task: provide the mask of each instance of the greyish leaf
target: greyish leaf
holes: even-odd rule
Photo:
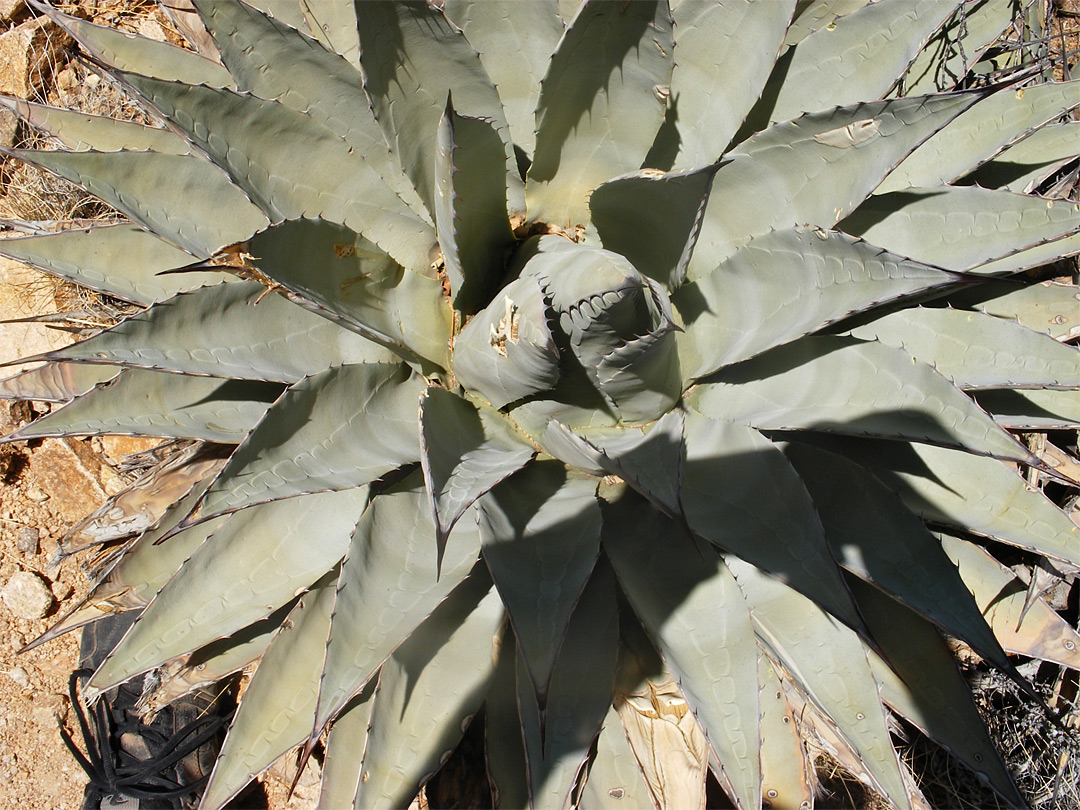
[[[624,807],[647,808],[653,807],[648,788],[643,778],[641,768],[628,742],[627,737],[617,711],[613,707],[608,710],[597,740],[597,751],[590,761],[581,799],[581,806],[601,810],[619,810]]]
[[[834,621],[813,602],[739,558],[728,556],[727,561],[746,599],[757,635],[791,675],[793,681],[836,726],[876,782],[877,789],[897,806],[910,810],[911,806],[880,702],[877,685],[872,676],[864,645],[855,633]]]
[[[775,666],[766,654],[758,654],[758,676],[760,687],[761,713],[761,733],[762,789],[763,797],[774,807],[813,808],[814,794],[814,780],[812,766],[793,707],[785,694],[785,685]]]
[[[102,691],[170,659],[238,631],[262,619],[313,585],[345,556],[351,534],[369,500],[366,486],[341,492],[321,493],[274,503],[232,515],[192,555],[162,589],[95,674],[90,686]],[[197,610],[193,612],[190,599],[193,590],[204,595]]]
[[[606,498],[603,544],[624,593],[649,635],[659,647],[722,766],[724,777],[733,788],[737,806],[752,808],[761,806],[759,711],[757,680],[757,648],[746,604],[733,575],[714,550],[704,545],[639,498],[625,496]]]
[[[774,231],[755,238],[707,275],[673,292],[672,301],[681,318],[685,331],[677,336],[684,375],[688,381],[821,329],[852,314],[955,282],[955,277],[930,266],[910,261],[837,231],[797,228]]]
[[[326,737],[322,766],[318,810],[340,810],[351,806],[359,785],[360,773],[367,740],[367,729],[373,707],[371,698],[374,692],[374,683],[369,688],[348,703],[336,717]]]
[[[496,408],[501,408],[524,397],[553,388],[559,377],[559,355],[547,317],[547,307],[542,290],[535,278],[518,278],[506,285],[488,306],[466,324],[454,342],[453,371],[462,384],[483,396]]]
[[[296,383],[279,399],[236,451],[207,494],[201,510],[204,516],[233,511],[252,505],[302,494],[363,486],[401,465],[420,461],[416,422],[423,381],[403,365],[363,364],[330,368]]]
[[[792,119],[804,113],[883,98],[912,61],[930,35],[946,20],[953,10],[952,4],[933,0],[876,0],[816,30],[781,57],[756,109],[750,113],[750,119],[767,116],[770,123]]]
[[[59,140],[66,147],[75,151],[93,150],[107,152],[124,150],[145,151],[182,155],[191,153],[191,147],[184,139],[171,131],[99,115],[89,115],[71,110],[46,106],[7,96],[0,96],[0,105],[10,110],[36,129]]]
[[[596,188],[588,199],[593,222],[604,248],[625,256],[643,274],[672,290],[683,282],[696,239],[704,209],[718,164],[703,169],[665,173],[647,169],[607,181]]]
[[[549,63],[550,57],[563,33],[563,23],[558,14],[559,6],[557,0],[533,0],[525,4],[514,0],[446,0],[444,10],[448,18],[464,31],[467,38],[479,52],[482,64],[496,86],[505,111],[512,142],[522,152],[517,157],[517,165],[524,175],[522,159],[531,160],[535,144],[535,115],[541,82]]]
[[[858,629],[861,625],[806,488],[781,451],[771,441],[745,425],[711,419],[688,410],[686,417],[683,470],[680,479],[682,504],[689,530],[724,550],[737,554],[807,595],[847,625]]]
[[[368,728],[362,768],[353,806],[359,810],[406,807],[427,780],[451,754],[482,703],[494,673],[499,632],[505,616],[502,603],[489,578],[482,571],[461,583],[388,658],[381,668]]]
[[[541,441],[543,449],[565,463],[595,476],[616,475],[671,518],[678,518],[682,513],[680,498],[680,479],[683,454],[683,411],[676,409],[669,412],[648,427],[593,428],[584,430],[579,436],[557,420],[551,420]]]
[[[450,92],[454,92],[454,106],[463,115],[490,120],[502,141],[511,215],[524,212],[523,189],[498,91],[485,71],[479,55],[460,30],[449,22],[441,10],[422,2],[392,2],[388,0],[366,0],[355,5],[361,46],[360,60],[365,79],[364,86],[387,141],[430,212],[435,210],[436,183],[435,170],[436,141],[434,137]]]
[[[553,461],[539,461],[501,483],[480,499],[480,526],[483,557],[506,606],[535,698],[542,712],[546,705],[550,683],[569,620],[599,555],[601,516],[595,495],[596,479],[569,474],[563,465]]]
[[[221,286],[203,288],[174,297],[95,336],[50,354],[54,360],[81,360],[231,378],[292,383],[335,365],[375,362],[397,363],[399,359],[391,352],[275,294],[267,295],[266,286],[252,280]]]
[[[120,373],[121,368],[77,363],[50,362],[43,365],[0,380],[0,399],[33,400],[51,402],[66,402],[89,391],[97,385],[108,381]]]
[[[1067,340],[1080,335],[1080,286],[1047,281],[1041,283],[1019,286],[1010,280],[981,284],[976,288],[958,291],[946,299],[950,305],[962,309],[975,309],[1005,320],[1015,321],[1035,331],[1048,334],[1059,340]]]
[[[0,240],[0,255],[26,263],[87,287],[142,305],[159,301],[181,292],[219,282],[230,277],[213,271],[169,274],[162,272],[182,268],[197,261],[193,255],[135,225],[123,223],[82,230],[73,229],[51,234]]]
[[[647,422],[658,418],[672,409],[679,401],[683,388],[676,336],[671,325],[664,323],[652,332],[619,345],[601,358],[595,369],[597,385],[602,394],[614,404],[623,422]]]
[[[983,274],[990,272],[1002,275],[1025,266],[1023,249],[1069,234],[1080,225],[1080,204],[1066,200],[1057,201],[972,186],[911,189],[872,196],[838,226],[843,230],[892,251],[945,269]],[[1013,259],[985,267],[993,259]]]
[[[520,732],[524,741],[529,791],[529,807],[539,810],[563,810],[571,804],[571,793],[579,779],[590,749],[610,706],[619,643],[618,618],[614,578],[608,565],[601,561],[588,583],[570,619],[562,649],[553,671],[546,709],[538,708],[519,648],[517,659],[517,696],[520,718]]]
[[[763,3],[752,0],[738,0],[721,4],[683,2],[673,7],[678,53],[672,76],[668,113],[674,114],[678,152],[672,168],[691,169],[715,163],[728,146],[740,124],[759,97],[774,64],[787,26],[799,4],[792,0],[775,0]]]
[[[315,740],[334,716],[372,679],[384,661],[436,608],[476,566],[481,544],[475,516],[469,515],[453,530],[439,574],[435,532],[421,476],[418,470],[392,489],[375,497],[355,529],[342,567],[313,727],[309,726],[310,740]]]
[[[199,0],[196,4],[221,50],[222,58],[242,91],[248,91],[264,99],[275,100],[296,111],[308,114],[342,137],[360,154],[371,169],[419,216],[431,224],[423,204],[391,154],[363,89],[363,77],[354,61],[319,46],[311,38],[296,33],[287,19],[281,17],[282,3],[270,5],[278,19],[266,15],[250,5],[219,0]],[[339,6],[352,13],[351,3],[318,3],[319,9],[335,14]],[[352,39],[357,40],[355,16],[352,21]]]
[[[438,387],[429,387],[420,403],[420,420],[421,464],[436,526],[436,540],[441,551],[454,524],[479,497],[532,460],[537,451],[504,417],[487,407],[473,403],[454,393]]]
[[[507,176],[501,159],[504,149],[496,131],[486,120],[460,115],[452,107],[452,98],[448,98],[445,112],[439,122],[435,163],[434,215],[452,298],[456,309],[466,314],[472,314],[490,299],[492,293],[502,279],[504,259],[514,242],[506,207]]]
[[[72,36],[95,59],[116,70],[135,72],[165,80],[220,87],[234,87],[230,74],[221,64],[187,49],[162,41],[91,23],[79,18],[62,13],[47,3],[42,3],[35,6]]]
[[[1013,667],[952,564],[920,518],[907,509],[896,495],[858,465],[838,455],[803,444],[790,443],[784,451],[807,486],[822,521],[829,544],[842,566],[964,641],[1000,669],[1011,673]]]
[[[985,778],[1013,806],[1021,808],[1025,803],[992,740],[972,698],[971,689],[957,667],[953,654],[933,626],[869,586],[853,580],[851,584],[863,615],[879,640],[888,659],[888,664],[873,651],[869,655],[871,669],[880,687],[884,702],[942,744],[977,774]]]
[[[250,781],[268,767],[280,756],[303,740],[310,728],[317,695],[318,675],[322,665],[322,654],[334,600],[336,575],[331,573],[318,582],[301,600],[274,638],[255,675],[246,689],[202,797],[200,806],[206,810],[220,810]]]
[[[1037,389],[1015,390],[1002,389],[973,392],[976,403],[993,416],[996,422],[1006,428],[1033,431],[1040,431],[1060,429],[1068,430],[1080,425],[1080,390]]]
[[[949,308],[910,308],[893,313],[851,330],[850,334],[861,339],[874,340],[905,349],[923,362],[932,363],[939,372],[963,389],[982,388],[1046,387],[1080,388],[1080,350],[1018,324],[978,312],[966,312]]]
[[[527,198],[530,217],[569,229],[589,223],[588,194],[604,181],[640,168],[664,116],[672,71],[674,46],[672,22],[667,0],[646,0],[623,5],[595,2],[582,5],[553,54],[542,84],[536,115],[536,150],[528,176]]]
[[[773,230],[805,225],[829,228],[853,211],[905,155],[977,100],[973,93],[942,97],[908,98],[861,104],[808,115],[773,126],[749,138],[724,157],[732,159],[717,171],[688,275],[691,280],[702,277],[754,237]]]
[[[449,366],[449,341],[451,334],[451,311],[436,277],[406,270],[370,240],[346,226],[319,219],[289,220],[254,236],[249,244],[260,272],[297,294],[295,301],[384,346],[426,370]]]
[[[930,445],[844,439],[834,439],[828,444],[868,469],[890,488],[897,492],[910,510],[930,522],[972,532],[1073,564],[1080,564],[1077,544],[1080,540],[1080,528],[1041,492],[1031,490],[1017,471],[995,460]]]
[[[414,214],[355,150],[337,134],[307,114],[295,111],[283,104],[227,90],[162,81],[124,73],[121,80],[177,126],[185,136],[226,172],[276,224],[288,219],[317,218],[348,226],[382,248],[406,268],[423,272],[429,265],[434,234],[430,226]],[[245,146],[243,152],[229,145],[242,142]]]
[[[265,215],[249,201],[241,190],[232,184],[226,174],[200,156],[133,152],[81,152],[14,150],[0,150],[4,153],[34,164],[75,183],[162,238],[202,259],[208,258],[222,248],[247,239],[269,223]],[[204,216],[207,209],[216,212],[211,219]]]
[[[895,169],[876,190],[877,194],[911,187],[931,187],[952,182],[992,157],[1002,149],[1048,121],[1056,119],[1080,105],[1080,81],[1045,84],[1026,88],[1005,87],[963,113],[920,146]],[[1074,140],[1073,153],[1080,150]]]
[[[197,439],[232,444],[242,440],[281,393],[281,385],[252,381],[228,380],[129,368],[58,409],[6,436],[7,441],[59,435],[126,435]]]
[[[958,180],[960,185],[977,185],[985,188],[1000,189],[1021,193],[1030,193],[1080,152],[1080,122],[1073,121],[1044,126],[1009,147]]]
[[[746,423],[763,430],[812,430],[860,436],[875,436],[936,444],[1027,464],[1037,464],[1030,452],[972,403],[970,399],[929,365],[919,362],[908,351],[873,342],[857,342],[837,336],[811,336],[712,375],[690,395],[690,404],[708,416]]]

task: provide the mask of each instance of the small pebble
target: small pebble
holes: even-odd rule
[[[9,670],[7,674],[12,681],[21,688],[29,688],[30,684],[29,675],[25,669],[17,666]]]
[[[39,576],[29,571],[17,571],[0,591],[0,597],[11,612],[18,617],[30,620],[42,619],[53,605],[53,596],[44,580]]]
[[[37,503],[42,503],[48,500],[50,496],[36,484],[32,484],[26,489],[25,494],[26,498],[31,501]]]
[[[56,600],[61,602],[69,597],[73,593],[74,589],[71,584],[59,580],[53,582],[51,588],[52,593]]]
[[[17,547],[19,552],[28,555],[36,555],[40,549],[40,530],[34,527],[21,527],[17,534]]]

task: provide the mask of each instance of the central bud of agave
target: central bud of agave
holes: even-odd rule
[[[513,277],[464,328],[455,343],[453,366],[457,380],[499,409],[524,398],[550,391],[555,398],[577,403],[600,397],[619,420],[636,422],[657,419],[677,402],[682,386],[675,346],[675,326],[667,293],[658,283],[641,274],[624,256],[607,250],[584,246],[553,234],[531,238],[521,246],[510,270]]]

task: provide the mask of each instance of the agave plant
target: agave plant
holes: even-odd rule
[[[1009,432],[1075,428],[1080,419],[1076,286],[1024,282],[1017,274],[1079,249],[1080,206],[1039,194],[1077,154],[1078,82],[1042,82],[1018,61],[1008,81],[960,91],[1006,50],[988,51],[1013,19],[1012,0],[773,0],[769,2],[407,2],[307,3],[194,0],[207,32],[197,52],[103,28],[43,7],[161,128],[8,100],[4,103],[68,148],[8,153],[75,182],[124,214],[127,222],[0,242],[0,252],[144,307],[115,326],[40,359],[43,364],[4,383],[7,395],[67,402],[7,438],[123,434],[195,441],[72,531],[62,553],[102,543],[92,593],[40,640],[121,610],[142,613],[88,684],[91,695],[152,670],[161,682],[147,708],[256,664],[201,804],[218,809],[284,753],[325,745],[321,807],[406,806],[481,715],[489,779],[497,807],[681,807],[703,804],[708,769],[738,808],[813,806],[808,740],[830,752],[897,808],[921,801],[889,737],[892,712],[942,743],[1014,806],[1024,802],[984,727],[945,639],[957,639],[1026,690],[1009,651],[1080,667],[1079,638],[1040,598],[1029,599],[976,537],[1016,546],[1059,566],[1080,565],[1080,529],[1017,470],[1053,475],[1053,464]]]

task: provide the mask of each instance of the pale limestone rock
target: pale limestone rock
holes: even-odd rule
[[[0,597],[11,612],[18,617],[30,620],[42,619],[53,605],[53,596],[48,586],[40,576],[28,571],[17,571],[8,581],[0,592]]]
[[[42,89],[52,73],[53,69],[61,60],[61,52],[71,41],[70,37],[48,18],[40,17],[23,22],[0,36],[0,92],[28,99]]]

